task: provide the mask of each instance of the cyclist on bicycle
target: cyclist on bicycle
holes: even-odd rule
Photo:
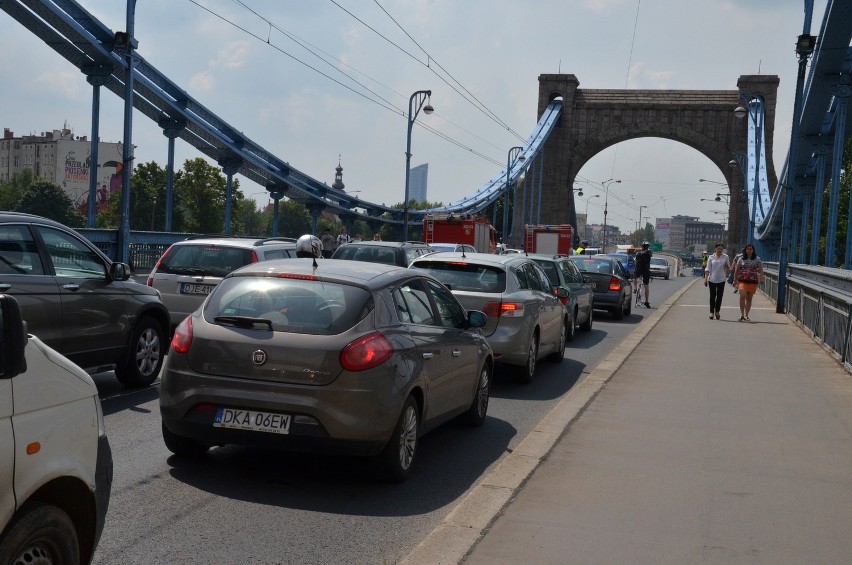
[[[650,266],[650,261],[652,253],[649,249],[649,242],[645,241],[642,244],[642,250],[637,252],[634,258],[636,269],[636,278],[639,279],[640,277],[644,285],[644,304],[646,308],[651,308],[649,301]]]

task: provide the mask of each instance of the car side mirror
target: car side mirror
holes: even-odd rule
[[[0,378],[12,378],[27,371],[25,353],[25,349],[28,338],[26,323],[22,319],[20,307],[17,301],[13,296],[0,294]]]
[[[110,276],[112,280],[123,281],[127,281],[130,277],[130,267],[127,263],[119,262],[115,262],[111,264],[110,271]]]
[[[470,327],[476,328],[485,326],[487,321],[487,316],[483,311],[472,310],[468,312],[468,323]]]

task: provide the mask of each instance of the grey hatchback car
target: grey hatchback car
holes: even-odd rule
[[[466,311],[444,286],[427,274],[390,265],[324,259],[315,268],[311,259],[287,259],[251,264],[226,276],[201,307],[176,328],[163,374],[159,393],[163,438],[168,449],[178,455],[200,455],[213,445],[236,444],[276,447],[293,450],[375,456],[386,479],[397,481],[406,478],[414,461],[420,435],[453,417],[461,416],[471,425],[480,426],[486,418],[493,363],[492,351],[480,330],[487,317],[480,311]]]
[[[530,382],[533,378],[538,359],[548,355],[553,361],[561,361],[565,353],[567,334],[571,319],[560,299],[569,296],[566,289],[552,286],[547,276],[531,257],[521,254],[498,255],[482,253],[445,252],[428,255],[413,262],[411,268],[421,269],[435,277],[449,287],[465,308],[484,311],[489,319],[483,331],[494,351],[496,362],[511,366],[520,382]]]
[[[15,296],[21,307],[28,331],[90,373],[114,369],[117,379],[126,387],[148,386],[158,377],[167,344],[169,314],[157,291],[130,280],[130,269],[127,264],[112,261],[96,247],[73,230],[57,222],[34,215],[0,211],[0,292]]]
[[[171,326],[175,326],[201,305],[207,296],[228,273],[247,264],[265,260],[295,257],[296,240],[283,237],[259,238],[215,235],[211,236],[195,236],[173,244],[162,255],[148,276],[147,285],[157,289],[170,312]]]

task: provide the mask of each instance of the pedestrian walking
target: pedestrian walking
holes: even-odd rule
[[[336,239],[335,244],[335,249],[350,242],[350,238],[347,231],[347,227],[342,227],[339,234]]]
[[[764,280],[764,267],[762,261],[756,254],[753,244],[747,244],[744,248],[741,256],[734,268],[734,279],[737,283],[739,287],[740,301],[740,309],[741,315],[739,321],[750,321],[749,315],[752,303],[752,299],[758,287],[758,284]]]
[[[330,258],[333,253],[335,246],[335,238],[331,234],[329,229],[324,229],[321,239],[322,247],[322,254],[323,258]]]
[[[731,271],[730,261],[728,255],[724,253],[724,245],[720,242],[715,244],[715,249],[713,254],[708,257],[707,264],[704,271],[704,285],[709,288],[710,319],[720,320],[720,311],[726,280],[728,275]]]

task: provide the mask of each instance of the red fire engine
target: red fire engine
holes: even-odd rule
[[[426,243],[451,243],[458,244],[463,243],[473,245],[479,253],[494,253],[496,249],[496,231],[487,219],[469,214],[427,214],[424,218],[423,223],[422,240]]]
[[[524,227],[524,248],[526,252],[531,253],[554,255],[571,255],[573,251],[573,228],[570,224],[548,225],[538,225],[526,224]]]

